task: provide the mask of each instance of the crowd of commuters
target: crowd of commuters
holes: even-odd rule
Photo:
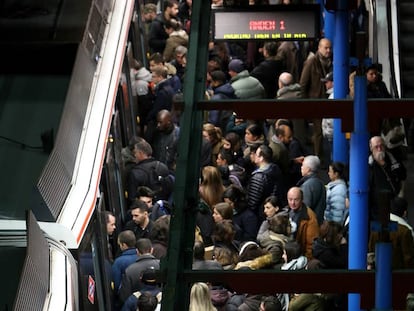
[[[324,152],[324,137],[332,137],[332,122],[326,119],[282,119],[246,120],[229,110],[206,112],[201,135],[199,197],[196,218],[193,269],[214,269],[218,270],[261,269],[295,270],[316,269],[346,269],[348,265],[348,244],[349,202],[347,166],[342,162],[332,162],[331,152]],[[116,229],[117,243],[111,247],[115,310],[154,310],[159,307],[163,292],[155,277],[161,258],[167,255],[170,218],[174,208],[172,197],[180,131],[179,117],[173,107],[173,98],[183,90],[192,1],[165,0],[162,7],[156,0],[146,3],[143,9],[148,49],[149,69],[136,61],[131,73],[139,118],[139,132],[122,151],[129,212],[122,228],[115,228],[114,215],[107,215],[108,233],[111,237]],[[328,98],[333,92],[332,46],[330,40],[322,38],[316,44],[292,42],[236,43],[210,42],[205,97],[213,100],[246,99]],[[406,171],[399,142],[391,135],[400,124],[391,118],[368,142],[371,153],[369,158],[370,180],[369,204],[370,220],[378,220],[381,213],[377,195],[386,189],[391,195],[391,220],[398,221],[398,232],[391,235],[393,250],[393,266],[400,268],[414,268],[413,230],[406,220],[407,204],[403,193]],[[258,295],[235,292],[224,284],[196,283],[191,287],[190,310],[312,310],[346,310],[346,299],[340,295],[278,293]],[[371,66],[366,72],[368,80],[367,90],[370,97],[391,97],[376,66]],[[369,249],[372,254],[378,234],[371,231]],[[223,4],[219,1],[212,1],[213,10]]]

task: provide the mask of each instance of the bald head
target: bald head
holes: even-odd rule
[[[288,206],[289,204],[290,209],[294,210],[295,211],[299,210],[301,208],[303,199],[303,194],[302,190],[298,187],[294,187],[290,188],[287,194]]]
[[[157,117],[157,128],[161,131],[163,131],[169,129],[172,125],[172,121],[171,112],[167,110],[162,110],[158,112]]]
[[[322,38],[319,42],[318,48],[318,52],[322,57],[326,58],[330,58],[332,55],[332,45],[330,40],[326,38]]]
[[[293,82],[293,78],[292,74],[291,74],[287,72],[283,72],[282,75],[281,73],[278,80],[279,88],[281,88],[285,86],[291,85]]]

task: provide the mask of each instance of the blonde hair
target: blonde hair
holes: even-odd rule
[[[206,283],[200,282],[196,283],[194,283],[191,289],[190,296],[190,300],[189,311],[216,311],[216,309],[213,305],[210,296],[210,292],[208,287]]]
[[[202,170],[202,181],[200,187],[200,196],[212,209],[215,204],[222,202],[222,196],[225,188],[224,188],[222,180],[220,171],[216,167],[212,166],[205,166]]]

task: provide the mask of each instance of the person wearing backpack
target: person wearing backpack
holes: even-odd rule
[[[169,200],[172,194],[174,178],[170,173],[170,171],[166,165],[152,157],[152,147],[147,141],[142,140],[134,144],[133,153],[137,161],[137,165],[133,166],[127,178],[127,182],[128,200],[130,204],[136,199],[138,186],[148,186],[154,193],[154,200]]]

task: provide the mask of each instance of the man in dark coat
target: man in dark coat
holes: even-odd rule
[[[255,164],[259,167],[253,172],[248,185],[248,207],[253,210],[260,220],[264,218],[262,214],[262,205],[265,199],[266,198],[271,195],[275,195],[282,201],[281,205],[283,206],[286,201],[286,190],[282,174],[280,169],[276,164],[272,163],[272,151],[270,147],[266,145],[262,145],[256,150],[255,157]]]
[[[151,53],[159,53],[163,54],[164,48],[165,50],[166,41],[169,37],[165,30],[164,26],[166,20],[170,20],[172,18],[177,17],[178,13],[178,2],[175,0],[168,0],[164,2],[164,11],[158,15],[152,22],[150,29],[149,38],[149,45]]]
[[[147,269],[152,267],[156,270],[160,269],[159,268],[159,259],[156,259],[152,254],[152,245],[150,240],[144,238],[137,241],[138,258],[137,261],[133,263],[125,270],[119,291],[119,296],[120,300],[124,302],[131,294],[142,289],[144,285],[141,280],[141,276],[143,272]]]
[[[401,190],[402,182],[406,179],[407,175],[406,169],[402,162],[399,162],[391,153],[386,151],[385,147],[385,143],[382,137],[378,136],[374,136],[370,140],[369,144],[371,152],[369,159],[369,186],[370,190],[369,194],[369,198],[370,220],[378,220],[380,215],[379,202],[379,197],[381,192],[388,192],[391,200],[398,196]]]
[[[210,72],[211,79],[211,83],[213,94],[210,100],[219,100],[234,99],[236,98],[233,87],[226,80],[226,75],[222,70],[218,70]],[[211,110],[208,114],[208,122],[213,124],[221,128],[224,134],[227,124],[231,115],[232,115],[232,111],[220,110]]]
[[[270,99],[275,98],[278,88],[278,77],[285,69],[284,65],[283,60],[276,56],[277,54],[277,42],[265,42],[263,49],[263,54],[265,59],[260,63],[251,71],[250,75],[254,77],[260,81],[264,88],[266,93],[266,98]]]

